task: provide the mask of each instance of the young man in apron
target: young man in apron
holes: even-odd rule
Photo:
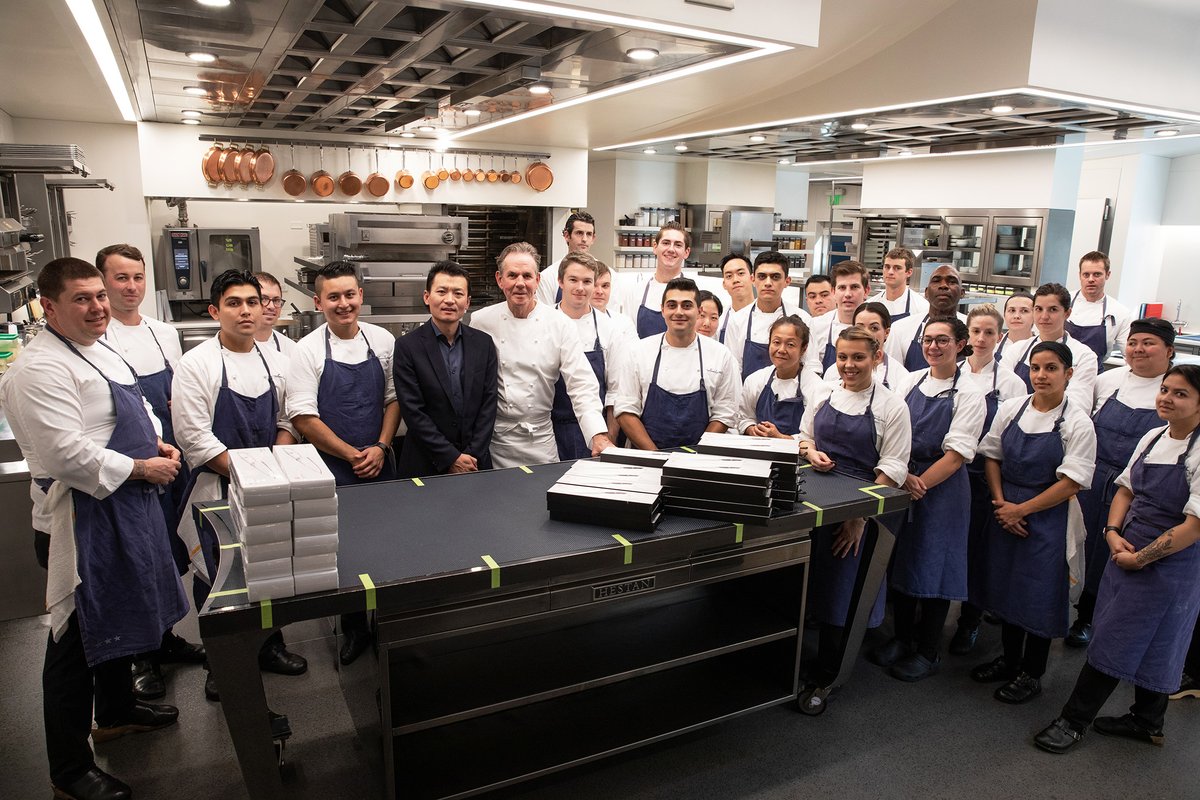
[[[35,509],[35,525],[45,525],[50,550],[38,557],[48,567],[47,596],[50,624],[42,682],[46,746],[55,797],[79,800],[128,798],[130,787],[97,768],[88,738],[100,743],[130,733],[158,729],[177,721],[177,708],[134,700],[130,667],[132,657],[158,648],[166,631],[186,614],[188,605],[171,553],[159,492],[178,476],[179,451],[161,440],[149,402],[143,397],[134,372],[112,348],[100,342],[110,318],[109,300],[99,270],[82,260],[66,257],[48,263],[39,273],[38,286],[48,326],[25,350],[20,360],[0,379],[0,400],[42,499]],[[94,700],[97,728],[92,730]]]
[[[922,352],[921,342],[925,325],[933,319],[956,317],[966,323],[966,316],[957,311],[964,291],[958,270],[947,264],[942,264],[933,271],[924,292],[929,304],[928,310],[922,315],[911,315],[897,323],[893,317],[893,327],[886,346],[889,356],[900,360],[909,372],[916,372],[928,366]]]
[[[178,331],[164,322],[141,315],[140,306],[146,295],[145,264],[141,251],[129,244],[115,244],[97,252],[95,263],[102,275],[113,315],[102,340],[121,355],[135,372],[143,395],[151,405],[161,426],[163,441],[177,448],[170,417],[170,391],[174,368],[182,355]],[[166,688],[161,667],[162,663],[181,663],[202,664],[206,658],[203,646],[193,644],[167,630],[160,648],[137,659],[133,663],[134,693],[141,701],[165,697]],[[181,473],[159,497],[163,509],[173,555],[180,575],[186,574],[188,561],[186,549],[176,534],[177,512],[187,478],[186,468],[182,468]]]
[[[273,349],[281,354],[286,360],[291,358],[296,345],[294,341],[275,329],[275,324],[280,315],[284,302],[281,284],[271,273],[259,272],[253,275],[259,282],[262,292],[262,316],[254,338],[261,347]]]
[[[1105,286],[1111,275],[1111,264],[1107,255],[1099,251],[1093,251],[1084,255],[1079,262],[1079,273],[1080,289],[1072,296],[1071,309],[1071,319],[1066,322],[1065,328],[1072,336],[1093,350],[1101,367],[1115,347],[1122,346],[1128,337],[1133,316],[1132,312],[1117,300],[1105,293]]]
[[[769,332],[774,321],[790,314],[798,315],[807,325],[810,321],[806,312],[799,308],[787,309],[783,302],[783,291],[791,282],[788,257],[776,251],[765,251],[757,256],[754,263],[753,282],[758,298],[744,309],[731,315],[725,337],[721,340],[730,350],[740,369],[740,375],[743,382],[750,374],[772,364],[769,354]]]
[[[806,369],[822,376],[835,363],[838,337],[843,330],[853,325],[855,311],[864,302],[870,286],[870,278],[865,266],[856,261],[844,261],[835,265],[830,274],[833,284],[834,307],[822,316],[813,318],[810,324],[811,340],[806,356]]]
[[[868,298],[868,300],[882,303],[889,311],[893,324],[911,316],[922,316],[929,311],[929,301],[910,287],[910,282],[917,262],[915,254],[907,248],[898,247],[892,249],[885,255],[882,265],[882,274],[884,290]]]
[[[339,486],[396,479],[392,445],[401,417],[394,387],[392,361],[396,337],[382,327],[358,320],[363,300],[361,280],[354,265],[344,261],[327,264],[315,277],[315,305],[327,321],[298,342],[288,367],[286,413],[299,433],[316,447]],[[372,642],[366,612],[355,612],[341,615],[343,642],[338,657],[343,666],[352,663]]]
[[[622,310],[635,325],[638,338],[642,339],[663,334],[666,330],[666,324],[661,313],[662,301],[666,285],[673,279],[684,275],[683,267],[690,253],[691,243],[691,234],[677,222],[667,222],[654,237],[653,250],[656,261],[655,271],[651,274],[639,276],[638,280],[623,281]]]
[[[595,240],[596,233],[594,216],[585,211],[576,211],[569,215],[565,223],[562,235],[569,253],[588,253]],[[541,271],[537,293],[537,301],[551,307],[562,300],[562,291],[557,280],[558,266],[549,265]]]
[[[729,296],[730,306],[720,321],[716,338],[723,343],[725,342],[729,324],[732,316],[754,302],[755,298],[753,282],[752,266],[747,256],[737,253],[728,253],[722,257],[719,266],[722,276],[722,285]]]

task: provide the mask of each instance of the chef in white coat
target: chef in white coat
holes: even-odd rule
[[[193,474],[186,509],[196,502],[226,498],[229,484],[229,449],[296,443],[296,431],[286,416],[285,401],[287,362],[280,352],[255,342],[262,311],[259,283],[250,273],[228,270],[214,278],[210,292],[209,314],[220,323],[218,334],[186,353],[176,369],[172,389],[172,417],[177,438]],[[207,598],[218,558],[216,537],[208,526],[198,529],[191,514],[182,514],[178,533],[188,546],[194,578],[193,594],[199,609]],[[275,631],[260,648],[259,661],[263,669],[280,674],[299,675],[308,669],[305,659],[286,650],[281,633]],[[207,698],[220,699],[211,673],[204,687]]]
[[[595,240],[595,219],[588,211],[576,211],[569,215],[565,223],[562,235],[568,249],[568,253],[588,253]],[[562,299],[562,292],[558,283],[558,266],[551,264],[541,271],[536,300],[548,306],[554,305]]]
[[[744,308],[731,313],[722,343],[728,347],[737,364],[743,382],[750,374],[770,365],[769,346],[769,332],[775,320],[788,315],[799,316],[808,326],[812,320],[802,308],[787,309],[783,302],[783,290],[792,283],[789,274],[789,258],[776,251],[764,251],[755,257],[752,275],[752,282],[757,296],[755,301]]]
[[[1033,388],[1030,379],[1030,359],[1033,348],[1041,341],[1058,341],[1064,344],[1071,350],[1073,359],[1073,372],[1067,392],[1068,396],[1074,400],[1075,407],[1086,411],[1092,408],[1094,390],[1098,374],[1098,363],[1094,350],[1066,330],[1066,324],[1072,313],[1070,294],[1063,285],[1055,283],[1047,283],[1038,287],[1034,294],[1034,314],[1035,334],[1023,343],[1011,344],[1005,348],[1000,364],[1014,371],[1032,392]]]
[[[915,254],[907,248],[898,247],[892,249],[885,255],[882,265],[882,273],[884,290],[868,298],[868,300],[882,303],[889,310],[893,324],[911,316],[923,316],[929,311],[929,301],[910,287],[910,282],[917,262]]]
[[[667,327],[661,312],[666,285],[673,279],[684,275],[683,268],[691,248],[691,235],[679,222],[671,221],[662,226],[653,240],[653,249],[656,260],[654,273],[637,276],[635,280],[621,281],[621,310],[635,325],[638,337],[642,339],[664,333]]]
[[[537,301],[539,253],[530,243],[520,242],[506,246],[497,259],[496,280],[507,300],[473,313],[470,326],[493,337],[500,363],[496,425],[490,449],[496,469],[558,461],[558,453],[551,420],[555,383],[561,375],[582,434],[595,456],[612,445],[603,416],[598,384],[573,322],[555,308]]]
[[[259,272],[253,274],[259,282],[262,292],[262,315],[254,339],[265,347],[273,348],[287,358],[292,356],[296,343],[285,335],[276,330],[275,325],[280,315],[284,302],[281,284],[271,273]]]
[[[823,315],[813,318],[810,324],[811,340],[806,355],[806,369],[820,375],[835,363],[838,338],[842,331],[853,325],[854,313],[865,300],[870,284],[869,272],[860,262],[850,260],[840,262],[833,267],[830,274],[833,284],[834,307]]]
[[[1129,309],[1105,292],[1106,283],[1111,276],[1111,263],[1107,255],[1099,251],[1092,251],[1081,257],[1078,273],[1080,288],[1071,299],[1071,318],[1066,322],[1065,329],[1076,339],[1088,345],[1093,351],[1101,365],[1115,347],[1123,346],[1128,338],[1133,315]]]

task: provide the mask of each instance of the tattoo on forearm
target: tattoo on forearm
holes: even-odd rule
[[[1164,557],[1172,552],[1174,528],[1167,530],[1156,540],[1137,552],[1136,559],[1139,566],[1144,566]]]

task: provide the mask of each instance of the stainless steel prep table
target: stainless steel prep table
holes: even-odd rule
[[[195,512],[210,517],[224,548],[213,594],[198,620],[246,785],[252,798],[282,798],[283,789],[270,736],[256,651],[271,627],[368,608],[376,611],[378,655],[342,669],[343,690],[357,724],[380,732],[388,796],[449,797],[473,794],[640,746],[753,710],[796,699],[810,531],[815,525],[900,511],[909,505],[907,493],[805,468],[801,510],[756,527],[667,515],[653,534],[552,521],[545,510],[545,492],[570,465],[549,465],[339,489],[340,589],[260,604],[247,602],[241,558],[222,503],[197,504]],[[870,526],[858,585],[866,603],[852,602],[840,685],[848,675],[894,540],[886,528]]]

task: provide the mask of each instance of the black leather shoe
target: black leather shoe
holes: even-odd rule
[[[873,649],[867,653],[866,657],[869,662],[885,668],[890,667],[900,660],[908,656],[912,651],[909,645],[895,638]]]
[[[1047,752],[1058,754],[1064,754],[1080,742],[1084,735],[1085,731],[1076,730],[1065,718],[1059,717],[1034,737],[1034,742],[1037,747]]]
[[[1097,732],[1107,736],[1121,737],[1162,747],[1164,743],[1164,735],[1162,729],[1152,730],[1147,728],[1130,713],[1120,717],[1097,717],[1093,722],[1093,726]]]
[[[128,717],[120,723],[111,726],[97,727],[92,730],[92,738],[95,743],[107,742],[130,733],[137,733],[155,730],[174,724],[178,718],[178,709],[172,705],[146,703],[136,700]]]
[[[175,663],[202,664],[206,659],[206,652],[204,646],[191,643],[172,632],[168,632],[164,637],[159,653],[159,663]]]
[[[1008,704],[1022,704],[1035,698],[1041,694],[1042,690],[1040,680],[1023,672],[1012,680],[999,688],[994,693],[995,699]]]
[[[894,663],[889,670],[889,674],[893,677],[908,682],[916,682],[937,674],[940,668],[940,658],[936,656],[932,661],[918,653],[914,653]]]
[[[1068,646],[1074,648],[1084,648],[1088,646],[1092,637],[1092,624],[1077,620],[1071,626],[1064,642]]]
[[[137,660],[132,663],[133,682],[132,689],[135,699],[144,701],[160,699],[165,696],[166,692],[165,684],[159,666],[148,660]]]
[[[971,627],[959,625],[949,645],[949,653],[957,655],[965,655],[970,653],[974,649],[978,636],[978,627]]]
[[[979,683],[1008,682],[1018,676],[1019,670],[1011,665],[1001,656],[992,661],[973,668],[970,674],[972,680]]]
[[[215,678],[209,670],[206,675],[204,686],[204,691],[205,697],[210,701],[217,702],[221,701]]]
[[[259,655],[259,666],[264,671],[283,675],[296,676],[305,673],[307,669],[307,662],[305,658],[289,651],[282,645],[278,645]]]
[[[130,787],[114,777],[94,766],[87,773],[67,786],[52,785],[54,796],[60,800],[128,800],[133,796]]]
[[[342,665],[348,665],[352,663],[368,649],[371,643],[371,635],[369,631],[361,630],[347,630],[344,635],[342,646],[339,653],[339,660]]]

